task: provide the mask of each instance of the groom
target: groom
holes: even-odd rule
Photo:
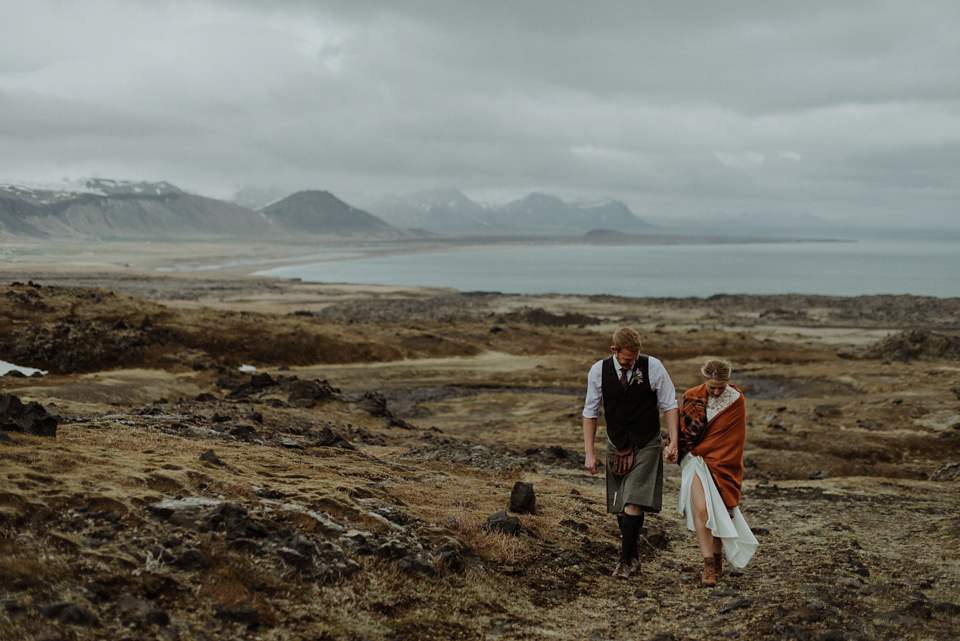
[[[599,464],[594,445],[601,405],[603,409],[608,439],[605,460],[607,511],[618,515],[622,538],[621,555],[612,576],[625,579],[640,571],[638,540],[646,512],[658,513],[661,508],[663,468],[663,458],[676,461],[678,440],[678,407],[675,388],[663,365],[658,359],[641,353],[641,338],[633,328],[622,327],[613,334],[612,356],[595,363],[589,370],[583,416],[585,467],[591,474],[597,474]],[[665,413],[669,441],[661,456],[660,409]]]

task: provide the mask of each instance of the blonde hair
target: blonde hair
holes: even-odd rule
[[[701,373],[705,380],[712,379],[720,381],[728,381],[732,374],[733,369],[730,363],[724,359],[711,359],[704,362],[701,368]]]
[[[613,334],[613,347],[618,351],[626,349],[627,350],[639,352],[641,349],[641,337],[637,331],[628,327],[622,327]]]

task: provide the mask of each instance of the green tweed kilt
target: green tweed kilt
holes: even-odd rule
[[[616,449],[608,440],[605,469],[606,473],[607,505],[608,513],[619,514],[623,512],[625,504],[637,504],[646,512],[660,513],[662,504],[663,468],[662,443],[661,438],[658,434],[644,446],[635,448],[635,462],[631,470],[623,477],[616,477],[613,473],[613,460]]]

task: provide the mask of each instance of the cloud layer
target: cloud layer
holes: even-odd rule
[[[663,221],[719,215],[816,216],[843,223],[956,225],[960,186],[960,5],[952,0],[922,2],[582,2],[571,0],[460,2],[413,0],[409,2],[247,1],[11,0],[0,30],[0,181],[53,181],[84,176],[167,181],[208,196],[229,197],[241,186],[328,190],[361,207],[385,193],[455,186],[478,198],[540,190],[568,197],[622,198],[640,217]]]

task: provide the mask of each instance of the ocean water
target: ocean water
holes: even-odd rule
[[[329,283],[444,286],[464,291],[490,291],[521,294],[565,293],[591,295],[607,294],[632,297],[706,297],[716,294],[813,294],[832,295],[909,294],[942,297],[960,297],[960,240],[955,235],[920,238],[893,237],[835,241],[593,246],[577,244],[541,246],[484,246],[452,251],[348,259],[268,269],[259,274]]]
[[[0,376],[5,375],[12,371],[18,371],[26,376],[31,376],[37,373],[45,375],[48,373],[47,371],[23,366],[19,366],[2,360],[0,360]]]

